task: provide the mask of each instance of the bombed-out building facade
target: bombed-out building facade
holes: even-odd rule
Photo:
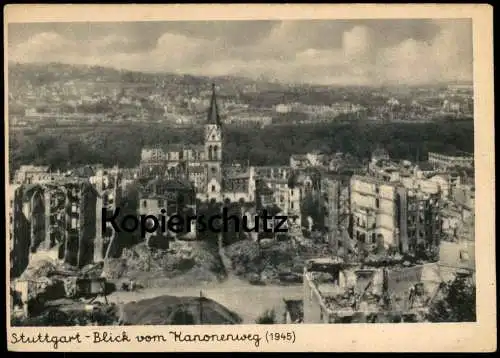
[[[433,193],[427,193],[405,187],[398,182],[390,182],[367,176],[353,176],[350,181],[350,208],[352,215],[352,235],[361,250],[369,254],[376,251],[393,251],[401,253],[417,254],[421,249],[430,255],[438,249],[441,235],[441,220],[440,213],[441,197],[439,192]]]
[[[72,179],[54,184],[34,184],[20,185],[13,190],[11,202],[11,268],[14,277],[22,273],[28,264],[32,255],[44,251],[54,259],[79,267],[94,262],[94,252],[98,250],[98,240],[96,234],[98,227],[96,217],[99,210],[98,203],[98,193],[93,185],[87,182]]]

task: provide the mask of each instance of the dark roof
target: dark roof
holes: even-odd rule
[[[212,84],[212,95],[209,109],[207,117],[207,124],[216,124],[220,126],[222,124],[221,121],[218,109],[215,90],[215,84]]]
[[[123,308],[123,315],[122,319],[126,324],[139,325],[159,325],[182,324],[238,324],[242,323],[242,319],[235,313],[213,300],[203,297],[187,297],[165,296],[160,296],[155,298],[143,300],[126,304]],[[188,320],[182,320],[183,317]],[[195,322],[188,322],[191,320]]]
[[[147,188],[150,188],[155,185],[165,185],[167,188],[172,189],[179,189],[183,190],[192,188],[192,184],[188,181],[181,178],[170,179],[166,180],[161,178],[157,178],[150,180],[146,185]]]
[[[429,162],[420,162],[418,163],[418,167],[420,170],[427,171],[431,171],[435,169],[433,164]]]

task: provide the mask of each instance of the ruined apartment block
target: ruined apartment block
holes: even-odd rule
[[[432,194],[424,193],[416,189],[408,189],[396,182],[390,183],[371,177],[353,176],[350,183],[351,201],[351,211],[353,215],[353,237],[366,252],[372,252],[376,249],[379,242],[383,243],[384,249],[394,248],[400,253],[415,254],[418,250],[423,249],[430,251],[435,250],[438,246],[441,233],[441,220],[439,212],[440,202],[440,193]]]
[[[101,169],[97,171],[96,175],[90,178],[90,181],[97,193],[95,227],[95,240],[93,254],[93,263],[103,262],[108,257],[113,257],[119,251],[118,234],[114,229],[110,222],[106,222],[105,228],[102,227],[102,217],[103,209],[105,209],[108,217],[112,217],[115,210],[119,206],[123,196],[122,177],[121,171],[116,167],[109,170]]]
[[[342,252],[347,253],[347,248],[344,244],[344,234],[348,232],[350,224],[350,203],[349,182],[346,178],[339,176],[333,176],[329,177],[324,177],[321,182],[321,190],[320,203],[322,211],[324,214],[324,224],[326,229],[328,242],[329,242],[333,252],[337,253]]]
[[[84,180],[72,179],[66,179],[53,184],[46,184],[22,185],[14,191],[12,214],[12,231],[11,262],[15,272],[14,277],[22,273],[33,256],[39,252],[44,252],[56,259],[74,266],[80,267],[93,262],[94,240],[96,232],[96,206],[98,194],[90,183]]]
[[[182,215],[187,212],[193,213],[196,209],[195,188],[189,181],[181,179],[171,180],[157,178],[149,181],[139,189],[139,206],[138,213],[141,215],[151,215],[155,216],[160,220],[161,209],[165,209],[165,218],[178,214]],[[160,230],[155,233],[147,232],[144,239],[148,244],[157,243],[168,246],[168,240],[166,240],[167,233],[160,233]],[[168,235],[176,238],[179,234],[168,231]],[[196,230],[195,225],[191,229]]]
[[[379,240],[383,242],[385,248],[394,247],[399,247],[399,230],[397,216],[397,186],[392,183],[388,183],[371,177],[353,176],[350,183],[351,191],[351,210],[353,217],[353,237],[363,249],[366,253],[374,251]]]
[[[435,194],[429,194],[404,188],[398,188],[398,215],[399,219],[401,250],[403,252],[415,253],[420,250],[429,251],[435,250],[439,247],[442,230],[440,208],[441,202],[439,193]]]

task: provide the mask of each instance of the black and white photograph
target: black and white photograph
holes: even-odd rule
[[[472,18],[432,18],[256,20],[15,22],[6,25],[8,134],[8,180],[6,190],[10,326],[15,327],[91,326],[372,324],[477,322],[475,230],[477,176],[475,169],[475,120]]]

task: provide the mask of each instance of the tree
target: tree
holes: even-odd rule
[[[255,322],[258,324],[275,324],[277,323],[276,318],[276,314],[273,308],[272,310],[267,310],[257,318]]]
[[[464,277],[457,277],[457,278],[443,287],[444,291],[443,297],[431,305],[428,316],[429,321],[434,322],[476,322],[476,286]]]

